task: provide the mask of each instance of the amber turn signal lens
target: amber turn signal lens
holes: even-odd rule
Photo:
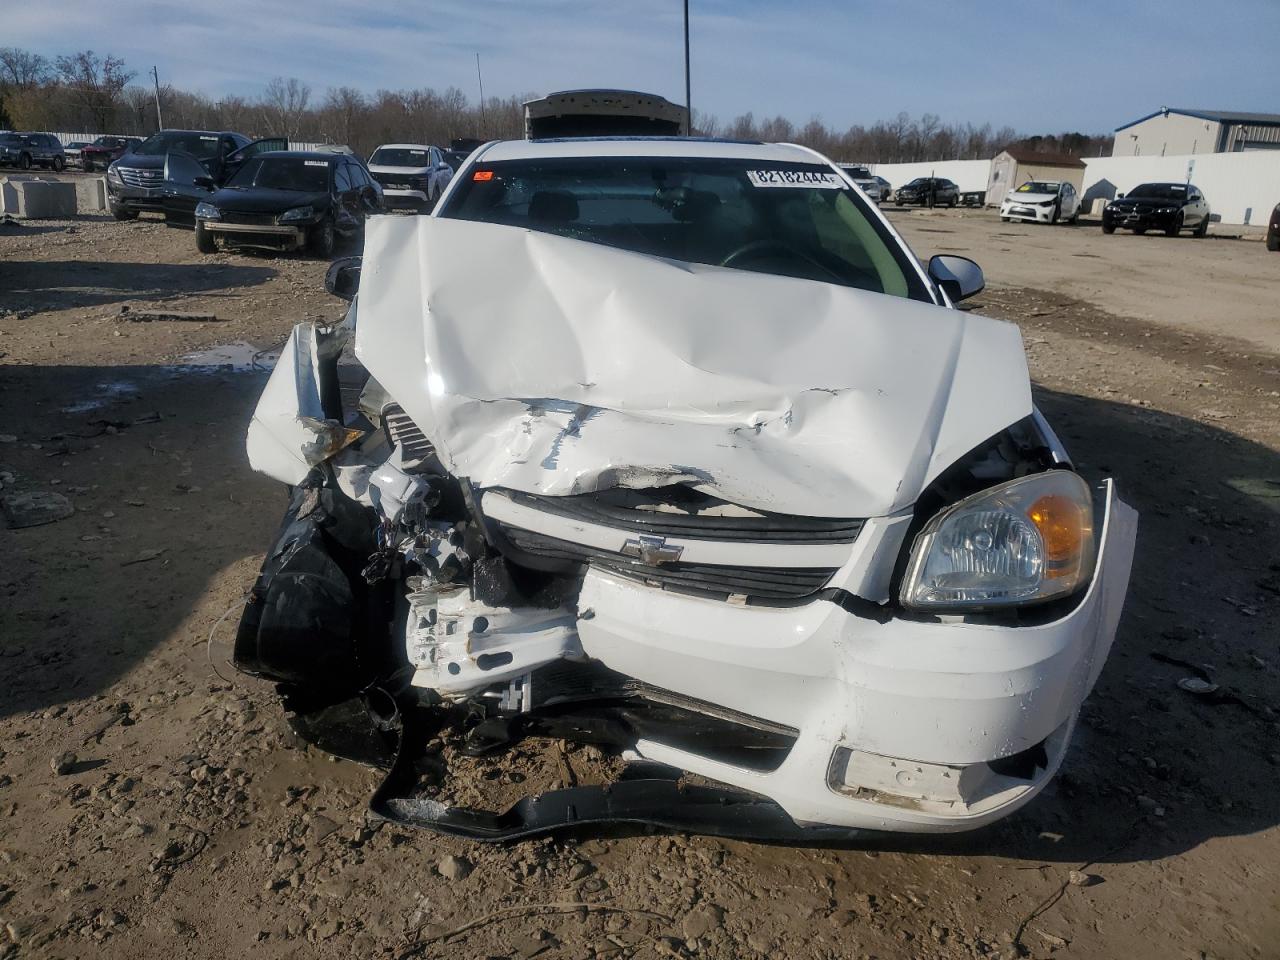
[[[1027,515],[1037,527],[1043,540],[1045,557],[1045,578],[1053,578],[1076,575],[1083,557],[1086,538],[1092,538],[1092,513],[1074,498],[1060,494],[1047,494],[1037,499],[1027,511]]]

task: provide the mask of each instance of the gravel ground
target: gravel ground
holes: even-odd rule
[[[1034,805],[978,834],[939,839],[885,838],[840,847],[796,848],[622,831],[487,848],[367,823],[363,809],[378,777],[291,739],[269,687],[231,673],[225,664],[235,611],[285,503],[279,486],[247,470],[242,435],[265,374],[216,366],[278,345],[296,321],[340,312],[322,290],[323,264],[295,257],[197,255],[191,234],[154,224],[85,219],[0,230],[0,477],[5,493],[60,492],[75,510],[60,522],[0,534],[0,957],[285,957],[930,957],[1269,958],[1280,940],[1280,761],[1276,691],[1280,618],[1280,276],[1257,242],[1101,236],[1099,229],[1007,226],[988,213],[892,213],[919,253],[975,251],[992,283],[973,308],[1021,323],[1041,405],[1091,479],[1112,475],[1143,517],[1130,601],[1113,654],[1089,703],[1062,777]],[[459,796],[505,795],[523,773],[566,767],[585,781],[605,764],[594,751],[532,743],[513,756],[457,769]],[[207,321],[132,321],[120,308],[214,315]],[[1200,673],[1218,684],[1217,696],[1194,696],[1176,684]]]

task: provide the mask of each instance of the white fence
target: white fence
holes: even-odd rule
[[[103,134],[91,133],[79,133],[57,132],[50,131],[64,146],[72,142],[80,142],[91,143]],[[315,142],[294,141],[290,140],[290,149],[302,151],[310,151],[327,144]],[[122,134],[113,134],[117,136],[126,136]]]
[[[987,191],[992,160],[949,160],[947,161],[903,163],[883,163],[870,165],[871,172],[888,180],[894,189],[918,177],[938,177],[948,179],[956,183],[961,192]]]
[[[1272,209],[1280,200],[1280,151],[1250,151],[1246,152],[1155,157],[1112,157],[1085,159],[1086,169],[1083,184],[1087,211],[1095,198],[1114,199],[1117,193],[1127,193],[1140,183],[1153,181],[1184,182],[1188,179],[1202,190],[1215,218],[1226,224],[1242,224],[1265,225]]]

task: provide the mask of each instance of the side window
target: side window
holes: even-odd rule
[[[352,185],[346,163],[338,163],[334,169],[334,178],[335,190],[340,193],[348,191],[352,189]]]
[[[363,168],[360,164],[353,162],[347,164],[354,188],[362,189],[370,184]]]

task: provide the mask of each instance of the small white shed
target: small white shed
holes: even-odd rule
[[[986,205],[998,206],[1010,190],[1029,180],[1045,180],[1070,182],[1079,193],[1082,188],[1086,164],[1079,158],[1057,153],[1038,152],[1028,149],[1012,147],[1000,153],[993,159],[986,197]]]

